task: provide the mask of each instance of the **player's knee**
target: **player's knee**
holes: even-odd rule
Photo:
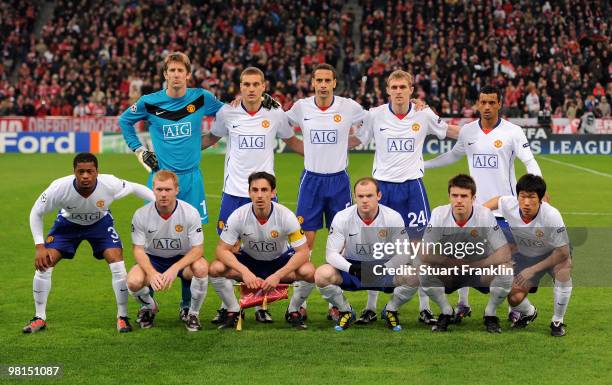
[[[314,276],[316,285],[319,287],[329,286],[332,282],[332,279],[335,273],[335,268],[329,264],[325,264],[316,269]]]
[[[309,282],[314,282],[315,273],[316,269],[312,263],[308,262],[304,264],[297,270],[297,278],[304,281]]]
[[[136,270],[138,268],[137,266],[131,270],[130,271],[127,276],[126,281],[127,286],[130,291],[134,292],[140,290],[144,285],[144,277],[141,271]]]
[[[516,306],[520,304],[524,299],[526,297],[526,293],[522,291],[514,290],[512,290],[508,296],[507,298],[510,305],[511,306]]]
[[[190,265],[191,270],[194,276],[198,278],[202,278],[207,277],[208,273],[208,265],[206,261],[202,258],[200,258]]]
[[[208,275],[211,277],[219,277],[223,276],[223,275],[226,270],[226,269],[225,265],[217,260],[214,260],[210,265],[208,268]]]
[[[104,249],[103,255],[105,259],[109,264],[112,263],[123,261],[122,249],[118,248],[110,248],[105,250]]]

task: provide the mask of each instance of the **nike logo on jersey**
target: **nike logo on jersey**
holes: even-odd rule
[[[477,142],[468,142],[468,146],[473,144]]]
[[[163,110],[161,111],[156,111],[155,114],[157,116],[161,115],[167,111]]]
[[[164,115],[164,119],[169,120],[175,121],[179,121],[184,118],[194,113],[204,106],[204,97],[205,96],[201,95],[195,99],[190,102],[185,104],[185,106],[177,110],[168,110],[150,103],[145,103],[145,107],[146,111],[150,114],[154,114],[157,116]]]
[[[157,231],[158,230],[148,230],[148,233],[153,233]]]
[[[68,206],[66,206],[66,209],[69,210],[75,209],[77,206],[72,207]]]
[[[246,234],[248,233],[243,233],[242,236],[246,236],[244,237],[252,235],[254,233],[250,233]]]
[[[381,133],[382,132],[389,129],[390,128],[381,128],[379,129]]]
[[[312,119],[314,118],[304,118],[304,121],[307,121]]]
[[[354,236],[358,235],[358,233],[350,234],[349,232],[349,236]]]
[[[241,125],[232,125],[232,128],[236,128],[240,126]]]

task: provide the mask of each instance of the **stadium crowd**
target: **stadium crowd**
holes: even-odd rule
[[[309,78],[312,66],[322,62],[341,65],[342,95],[352,97],[367,108],[387,102],[384,79],[393,69],[402,68],[415,75],[415,95],[425,100],[443,116],[472,117],[475,113],[474,103],[480,87],[492,83],[504,89],[504,115],[512,117],[537,116],[540,111],[547,111],[554,117],[578,117],[590,110],[598,117],[609,117],[612,94],[610,51],[609,3],[605,1],[460,1],[456,0],[386,1],[360,0],[363,11],[357,42],[352,33],[356,16],[338,0],[304,1],[153,1],[149,2],[88,0],[83,2],[61,0],[56,2],[52,16],[36,38],[33,28],[38,12],[32,1],[5,1],[0,8],[3,50],[0,65],[0,115],[47,116],[116,116],[141,95],[161,88],[163,80],[159,66],[162,57],[174,50],[185,51],[194,63],[191,85],[207,88],[224,101],[231,100],[238,90],[239,74],[246,66],[255,65],[264,70],[270,91],[286,110],[297,100],[311,93]]]

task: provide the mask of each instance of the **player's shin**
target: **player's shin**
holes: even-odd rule
[[[150,294],[149,287],[145,286],[139,290],[134,292],[130,291],[129,292],[139,303],[142,307],[149,309],[153,309],[155,307],[155,303],[151,295]]]
[[[528,316],[532,315],[535,311],[535,307],[530,302],[527,296],[516,306],[512,307],[511,308],[512,311],[516,311],[522,314],[523,315],[528,315]]]
[[[346,298],[344,297],[342,289],[336,285],[331,284],[326,286],[319,288],[319,290],[323,298],[328,302],[339,309],[340,312],[347,312],[351,310],[351,308]]]
[[[462,304],[464,306],[468,307],[469,305],[469,287],[463,287],[458,290],[458,296],[459,296],[458,300],[458,304]]]
[[[453,314],[453,310],[451,306],[445,293],[444,285],[441,280],[435,277],[429,276],[421,276],[421,283],[423,290],[440,308],[441,314],[449,315]]]
[[[51,279],[52,275],[53,267],[49,267],[49,268],[42,272],[36,269],[33,281],[33,294],[35,305],[36,316],[44,320],[46,319],[46,306],[48,297],[51,287]]]
[[[554,312],[552,320],[554,322],[563,322],[564,315],[567,309],[569,301],[571,296],[573,283],[571,277],[568,281],[562,282],[556,279],[553,291],[554,295]]]
[[[397,286],[394,290],[389,302],[386,307],[386,310],[391,311],[398,311],[400,307],[411,299],[418,290],[418,287],[412,287],[403,285],[401,286]]]
[[[112,279],[112,286],[115,294],[117,306],[117,317],[127,317],[128,297],[128,291],[126,283],[127,273],[124,261],[120,261],[118,262],[110,263],[109,267],[111,271]]]
[[[191,280],[187,280],[181,279],[181,283],[182,287],[181,296],[182,297],[180,307],[182,308],[186,308],[190,307],[191,299]]]
[[[226,305],[229,312],[236,312],[240,311],[240,307],[236,298],[233,287],[230,280],[226,278],[222,277],[211,277],[210,280],[217,294],[225,305]]]
[[[496,316],[496,311],[498,306],[502,304],[506,299],[510,291],[512,285],[513,277],[510,275],[498,275],[491,281],[490,288],[489,300],[487,305],[485,309],[485,316]]]
[[[310,283],[305,281],[296,281],[297,286],[295,288],[289,304],[288,311],[289,313],[299,311],[300,307],[305,303],[305,301],[312,291],[314,287],[314,283]]]
[[[377,304],[379,292],[374,290],[368,290],[367,294],[367,303],[365,309],[370,310],[374,311],[372,312],[377,312]]]
[[[191,295],[191,300],[189,310],[189,314],[193,314],[198,315],[203,303],[207,293],[208,283],[208,277],[201,278],[199,277],[193,277],[191,281],[191,287],[190,285]]]
[[[429,296],[426,294],[422,287],[419,287],[418,291],[419,303],[419,310],[421,311],[426,310],[430,310]]]

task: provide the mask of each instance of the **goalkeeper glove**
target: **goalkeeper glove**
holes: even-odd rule
[[[264,93],[262,99],[262,105],[265,109],[269,110],[272,109],[276,109],[280,107],[280,103],[273,98],[272,97],[272,96],[267,93]]]
[[[350,265],[349,270],[349,274],[359,278],[361,278],[361,264],[357,263],[354,263]]]
[[[155,172],[159,171],[159,167],[157,158],[155,153],[147,150],[142,147],[135,150],[135,154],[143,167],[149,172]]]

